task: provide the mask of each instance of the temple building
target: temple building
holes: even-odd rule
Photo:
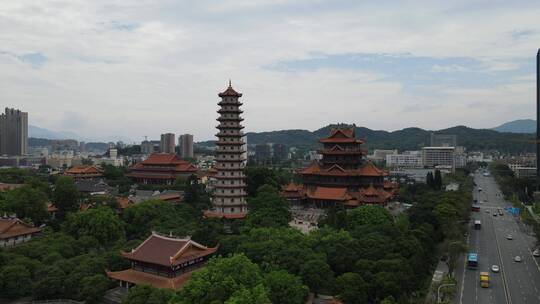
[[[121,287],[129,288],[135,285],[146,284],[158,288],[166,288],[175,290],[180,288],[190,279],[192,274],[203,266],[213,254],[217,251],[218,247],[209,248],[195,242],[189,238],[176,238],[163,236],[153,232],[150,236],[137,247],[129,252],[121,252],[122,256],[131,262],[131,268],[121,271],[111,272],[107,272],[107,276],[112,279],[118,281]]]
[[[0,218],[0,248],[11,247],[24,242],[28,241],[41,232],[41,229],[30,224],[24,222],[17,218],[13,217],[5,217]]]
[[[192,175],[197,174],[198,168],[186,161],[180,159],[176,154],[168,153],[155,153],[150,155],[147,159],[132,166],[128,170],[127,176],[135,179],[137,182],[145,184],[163,184],[172,185],[178,177],[187,178]]]
[[[94,166],[74,166],[74,167],[67,169],[64,173],[64,175],[72,177],[75,179],[90,179],[103,177],[103,171]]]
[[[212,217],[232,218],[231,219],[246,217],[247,212],[246,189],[245,179],[243,171],[245,164],[245,145],[241,114],[244,112],[239,109],[242,104],[238,99],[243,95],[235,91],[230,82],[228,88],[223,92],[217,95],[222,98],[218,104],[221,108],[217,111],[220,115],[217,120],[220,124],[216,127],[219,131],[216,135],[218,139],[216,143],[216,173],[214,177],[216,181],[213,187],[213,193],[212,200],[213,210],[205,211],[205,216]]]
[[[386,179],[388,172],[380,169],[364,158],[368,152],[360,147],[365,141],[355,137],[355,127],[343,129],[332,129],[330,136],[319,140],[323,147],[317,152],[322,155],[322,160],[313,162],[309,167],[297,171],[302,181],[301,185],[289,184],[282,189],[282,196],[293,203],[307,204],[322,208],[342,204],[346,207],[353,208],[363,204],[379,204],[383,205],[397,194],[397,186]]]

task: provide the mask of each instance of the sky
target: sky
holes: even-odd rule
[[[225,90],[230,78],[235,89],[243,93],[245,132],[297,129],[314,130],[331,123],[353,123],[373,129],[396,130],[408,127],[418,127],[434,130],[460,125],[478,128],[490,128],[514,119],[535,118],[535,57],[540,44],[540,1],[458,0],[447,1],[275,0],[224,0],[218,1],[138,0],[7,0],[0,2],[0,102],[5,107],[15,107],[29,113],[29,123],[47,129],[74,132],[82,137],[97,139],[116,136],[139,142],[146,136],[156,140],[161,133],[194,134],[196,141],[213,139],[216,129],[218,93]]]

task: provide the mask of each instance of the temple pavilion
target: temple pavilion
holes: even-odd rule
[[[179,158],[176,154],[170,153],[155,153],[150,155],[147,159],[130,167],[126,176],[130,177],[136,180],[137,182],[145,184],[163,184],[172,185],[178,177],[185,178],[197,173],[197,167]]]
[[[388,172],[378,168],[365,158],[367,151],[361,148],[365,141],[355,137],[355,127],[350,128],[340,128],[332,129],[329,136],[319,140],[323,147],[317,152],[322,155],[322,160],[314,162],[309,166],[298,171],[302,181],[302,184],[289,184],[282,189],[282,196],[294,203],[306,204],[321,208],[334,206],[340,203],[346,207],[353,208],[363,204],[377,204],[384,205],[397,194],[397,186],[388,180]]]
[[[121,287],[129,288],[134,285],[146,284],[158,288],[166,288],[175,290],[180,288],[190,279],[192,274],[203,266],[213,254],[217,251],[218,247],[209,248],[198,243],[188,238],[176,238],[168,236],[164,236],[153,232],[150,236],[137,247],[128,252],[121,252],[122,256],[131,262],[131,268],[126,270],[113,272],[107,272],[108,277],[119,282]]]

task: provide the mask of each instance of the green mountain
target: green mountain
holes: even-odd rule
[[[401,151],[408,150],[417,150],[424,146],[429,146],[430,142],[430,134],[434,132],[438,134],[452,134],[457,135],[458,145],[463,146],[470,151],[497,151],[507,154],[516,154],[535,151],[535,147],[533,143],[534,134],[523,134],[503,132],[499,132],[488,129],[475,129],[463,126],[454,127],[435,131],[426,130],[418,128],[407,128],[400,130],[390,132],[381,130],[373,130],[363,127],[357,127],[356,130],[357,137],[364,138],[367,142],[366,147],[371,150],[376,149],[397,149]],[[339,126],[343,127],[345,124],[338,125],[330,125],[312,132],[305,130],[284,130],[269,132],[251,132],[247,133],[247,140],[250,145],[254,144],[277,143],[310,149],[315,149],[318,145],[317,140],[322,137],[328,136],[330,129]],[[199,146],[210,146],[214,145],[214,141],[209,141],[202,143],[198,143]]]
[[[519,119],[521,120],[516,120],[505,123],[497,127],[493,128],[493,130],[501,132],[520,133],[535,133],[536,131],[536,121],[531,119]]]

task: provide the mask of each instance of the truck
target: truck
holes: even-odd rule
[[[488,288],[489,286],[489,273],[487,272],[480,272],[480,284],[482,288]]]
[[[476,230],[480,230],[481,228],[481,221],[479,220],[475,220],[474,223],[474,229]]]

